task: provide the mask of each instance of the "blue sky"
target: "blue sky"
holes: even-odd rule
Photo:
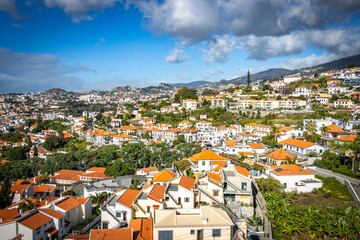
[[[360,53],[359,15],[360,3],[355,0],[336,1],[332,0],[303,1],[299,0],[252,0],[164,0],[160,1],[146,0],[71,0],[40,0],[32,1],[0,0],[0,85],[0,93],[15,92],[34,92],[56,87],[74,91],[99,90],[128,85],[142,87],[162,82],[173,83],[201,80],[214,81],[245,75],[248,69],[254,73],[270,68],[283,67],[291,69],[305,67]]]

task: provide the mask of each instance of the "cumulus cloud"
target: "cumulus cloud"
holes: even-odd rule
[[[210,70],[202,74],[202,78],[205,80],[210,79],[216,76],[222,75],[224,72],[219,68],[215,68],[217,69]]]
[[[155,33],[161,34],[166,33],[175,38],[191,42],[202,41],[208,39],[213,33],[223,26],[220,23],[220,15],[218,7],[218,2],[215,0],[166,0],[160,3],[156,1],[131,0],[127,1],[127,5],[133,5],[141,11],[146,18],[145,25]]]
[[[19,28],[23,28],[23,25],[19,24],[11,24],[12,27]]]
[[[0,85],[2,86],[0,91],[4,93],[11,92],[24,92],[42,91],[47,89],[56,87],[65,89],[66,90],[83,90],[83,83],[80,78],[70,75],[80,71],[94,71],[87,67],[81,66],[74,67],[62,64],[62,60],[58,56],[45,54],[40,54],[18,53],[5,48],[0,48]]]
[[[22,19],[26,17],[22,15],[18,12],[18,10],[15,1],[16,0],[1,0],[0,3],[0,11],[8,12],[12,17],[18,19]]]
[[[178,44],[170,53],[166,58],[166,62],[171,63],[180,64],[178,63],[182,63],[188,58],[186,54],[186,53],[183,48],[184,48],[184,44]]]
[[[236,47],[239,48],[237,45],[238,41],[236,38],[229,35],[225,35],[223,36],[217,36],[213,39],[208,42],[207,45],[207,49],[203,49],[204,54],[203,57],[204,61],[208,63],[211,62],[225,63],[228,59],[227,57],[228,53],[232,52]]]
[[[323,54],[319,56],[312,54],[308,56],[303,58],[293,58],[289,59],[286,63],[281,64],[278,66],[283,68],[290,69],[296,69],[309,67],[317,65],[334,60],[338,58],[339,58],[339,56],[335,54],[329,54],[331,55],[325,54]]]
[[[121,0],[88,0],[90,1],[84,0],[42,0],[47,8],[51,8],[58,7],[62,9],[69,16],[70,16],[72,21],[78,23],[84,20],[92,21],[94,19],[94,15],[89,15],[88,11],[97,12],[103,12],[107,8],[114,7],[117,2],[124,2]]]

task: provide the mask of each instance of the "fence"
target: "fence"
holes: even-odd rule
[[[357,194],[352,185],[349,181],[345,179],[344,181],[346,186],[347,186],[349,193],[353,196],[354,200],[354,201],[360,208],[360,200]]]
[[[256,205],[256,207],[254,211],[256,212],[256,209],[261,214],[263,222],[263,225],[264,237],[271,239],[272,239],[272,228],[271,223],[269,219],[266,215],[267,211],[266,204],[266,202],[257,185],[254,181],[252,185],[253,189],[253,193],[255,197]]]
[[[85,234],[87,232],[99,222],[101,221],[101,215],[98,216],[90,223],[81,230],[81,234]]]

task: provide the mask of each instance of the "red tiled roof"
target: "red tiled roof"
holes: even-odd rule
[[[153,219],[151,218],[147,219],[141,218],[143,219],[134,219],[130,220],[129,227],[129,229],[132,229],[133,233],[133,240],[153,240]]]
[[[238,173],[246,177],[249,177],[250,175],[250,174],[246,168],[238,166],[235,165],[235,168]]]
[[[137,190],[127,189],[122,195],[117,202],[129,208],[133,205],[134,201],[134,200],[140,192],[141,191]]]
[[[130,228],[122,228],[118,229],[92,229],[91,231],[89,240],[119,240],[132,239],[132,232]]]
[[[171,180],[177,176],[177,174],[172,172],[168,170],[163,170],[163,171],[156,173],[153,177],[153,182],[167,182]]]
[[[280,148],[281,149],[278,149],[266,155],[266,157],[268,157],[275,160],[285,160],[289,158],[290,160],[294,160],[296,158],[293,156],[284,149]]]
[[[69,198],[55,205],[62,209],[66,211],[68,211],[74,208],[79,205],[79,203],[76,199],[70,198]]]
[[[60,219],[66,216],[65,215],[65,214],[59,212],[53,209],[40,209],[40,211],[55,218]]]
[[[159,184],[154,184],[152,189],[148,195],[148,197],[153,198],[153,199],[158,201],[161,202],[164,198],[164,196],[166,188],[165,186],[157,185]]]
[[[49,185],[43,184],[45,185],[34,186],[34,191],[35,193],[50,192],[54,191],[56,187],[51,185]]]
[[[179,187],[180,186],[190,191],[193,189],[194,189],[195,185],[195,180],[191,178],[185,176],[181,176],[179,183]]]
[[[271,166],[272,169],[271,172],[277,175],[314,175],[316,174],[312,172],[303,168],[297,166],[293,164],[291,164],[289,165]]]
[[[307,148],[317,144],[314,143],[305,141],[296,139],[290,139],[292,138],[284,140],[280,142],[279,143],[279,144],[284,145],[286,144],[302,148]]]
[[[35,230],[43,225],[48,222],[52,220],[52,218],[42,213],[38,212],[21,221],[19,223],[32,229],[33,230]]]

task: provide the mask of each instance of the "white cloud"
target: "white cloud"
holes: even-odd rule
[[[0,11],[8,12],[12,17],[18,19],[22,19],[26,17],[22,15],[18,12],[18,11],[15,0],[1,0],[0,3]]]
[[[114,7],[117,2],[124,2],[121,0],[42,0],[47,8],[51,8],[58,7],[63,9],[65,13],[71,17],[72,21],[77,23],[85,20],[92,21],[95,17],[88,14],[89,11],[98,12],[103,12],[107,8]]]
[[[19,28],[23,28],[23,25],[19,24],[11,24],[12,27]]]
[[[327,54],[323,54],[319,56],[315,55],[316,54],[312,54],[308,56],[303,58],[293,58],[289,59],[286,63],[280,64],[279,67],[289,69],[297,69],[314,66],[317,65],[334,60],[340,57],[334,54],[329,55]]]
[[[170,53],[166,58],[165,61],[169,63],[174,63],[178,64],[183,62],[188,58],[183,48],[184,48],[184,44],[178,44]]]
[[[217,36],[213,39],[208,42],[207,45],[207,49],[203,49],[204,54],[203,57],[204,61],[208,63],[211,62],[216,62],[223,63],[227,61],[227,55],[231,52],[236,48],[239,48],[238,44],[238,40],[236,38],[229,35],[225,35],[223,36]]]
[[[202,78],[205,80],[210,79],[217,76],[222,75],[223,75],[224,72],[219,68],[215,68],[217,69],[210,70],[202,74]]]
[[[100,38],[99,41],[101,43],[105,43],[107,41],[103,38]]]
[[[4,48],[0,48],[0,85],[2,86],[0,91],[4,93],[9,92],[27,92],[42,91],[47,89],[56,87],[65,89],[66,90],[83,90],[83,83],[81,79],[70,74],[72,74],[81,71],[94,71],[93,69],[83,66],[75,66],[75,67],[62,64],[62,60],[58,56],[45,54],[40,54],[18,53]]]

